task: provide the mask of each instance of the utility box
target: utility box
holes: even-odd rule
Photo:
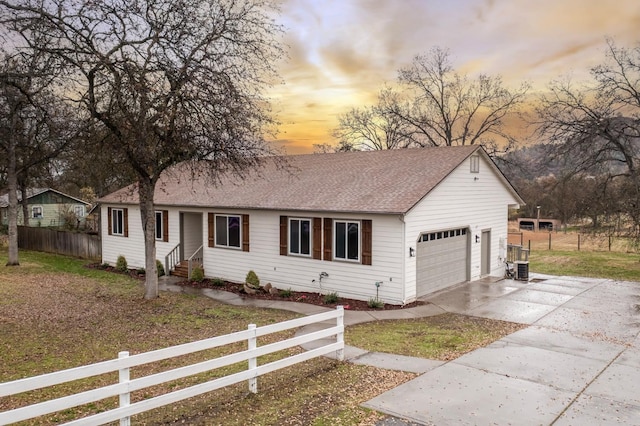
[[[516,261],[515,263],[514,261],[515,267],[515,279],[517,280],[528,281],[529,269],[529,262],[527,261]]]

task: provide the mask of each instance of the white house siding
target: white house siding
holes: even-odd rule
[[[130,268],[145,268],[144,247],[144,237],[141,224],[140,210],[138,206],[128,205],[124,206],[120,205],[101,205],[101,219],[102,259],[103,263],[115,264],[119,255],[124,255]],[[169,216],[169,235],[168,242],[156,240],[156,258],[164,263],[165,256],[180,242],[179,215],[179,210],[175,208],[168,208],[156,206],[157,210],[168,210]],[[109,235],[108,222],[108,216],[107,212],[109,207],[114,208],[128,208],[128,236]]]
[[[206,275],[210,277],[220,277],[234,281],[243,282],[249,270],[254,270],[263,284],[269,282],[278,289],[327,293],[336,292],[343,297],[367,300],[376,295],[376,282],[380,281],[379,296],[384,302],[398,304],[402,303],[402,270],[401,266],[402,224],[397,216],[310,213],[267,211],[208,210],[215,213],[250,214],[250,252],[244,252],[240,250],[215,247],[208,248],[205,235],[204,266]],[[318,260],[304,257],[280,255],[279,243],[280,231],[279,219],[281,215],[304,218],[329,217],[335,219],[372,220],[372,266],[348,262]],[[326,272],[328,277],[322,279],[321,287],[319,278],[321,272]]]
[[[416,248],[419,235],[424,232],[462,228],[468,228],[470,235],[470,281],[477,280],[481,275],[481,244],[475,242],[475,235],[481,236],[483,230],[491,229],[491,261],[490,276],[500,276],[504,274],[504,249],[500,249],[500,241],[504,245],[507,235],[508,205],[517,203],[488,162],[480,155],[480,173],[471,173],[469,158],[464,162],[405,215],[405,234],[406,246],[403,251],[408,253],[409,247]],[[406,263],[406,296],[405,304],[416,299],[416,257],[409,257]]]

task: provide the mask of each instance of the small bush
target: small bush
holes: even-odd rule
[[[156,260],[157,274],[158,277],[164,276],[165,274],[164,266],[162,262],[160,260]]]
[[[292,291],[290,288],[285,290],[280,290],[279,295],[280,297],[284,298],[288,298],[292,296]]]
[[[198,282],[202,282],[204,279],[204,272],[202,267],[200,266],[196,266],[192,269],[191,274],[191,281]]]
[[[119,255],[116,262],[116,269],[121,272],[126,272],[128,269],[128,265],[126,259],[123,255]]]
[[[260,286],[260,281],[256,273],[252,270],[251,270],[247,273],[245,281],[248,285],[257,288]]]
[[[370,298],[367,304],[369,305],[367,306],[373,309],[380,309],[384,307],[384,302],[378,299],[374,298]]]
[[[212,281],[211,281],[214,286],[218,286],[220,287],[225,286],[225,281],[221,278],[213,278]]]
[[[334,304],[338,302],[339,300],[339,296],[337,292],[333,292],[324,296],[323,300],[324,304]]]
[[[136,274],[141,275],[147,274],[146,273],[146,272],[145,268],[140,268],[136,269]]]

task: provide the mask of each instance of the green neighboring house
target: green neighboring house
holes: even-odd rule
[[[29,221],[29,226],[34,227],[59,227],[64,226],[67,221],[74,220],[73,227],[83,227],[90,205],[89,203],[59,191],[49,188],[33,188],[27,190],[27,194]],[[9,205],[8,194],[4,194],[0,196],[0,222],[4,225],[8,225],[8,209]],[[22,212],[22,207],[19,207],[18,218],[18,225],[24,225],[24,220]],[[18,198],[21,202],[21,194],[19,193]]]

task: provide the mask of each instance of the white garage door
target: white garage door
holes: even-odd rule
[[[417,291],[417,297],[428,294],[467,280],[468,260],[468,237],[466,228],[462,228],[422,234],[417,245],[417,269],[416,273]]]

